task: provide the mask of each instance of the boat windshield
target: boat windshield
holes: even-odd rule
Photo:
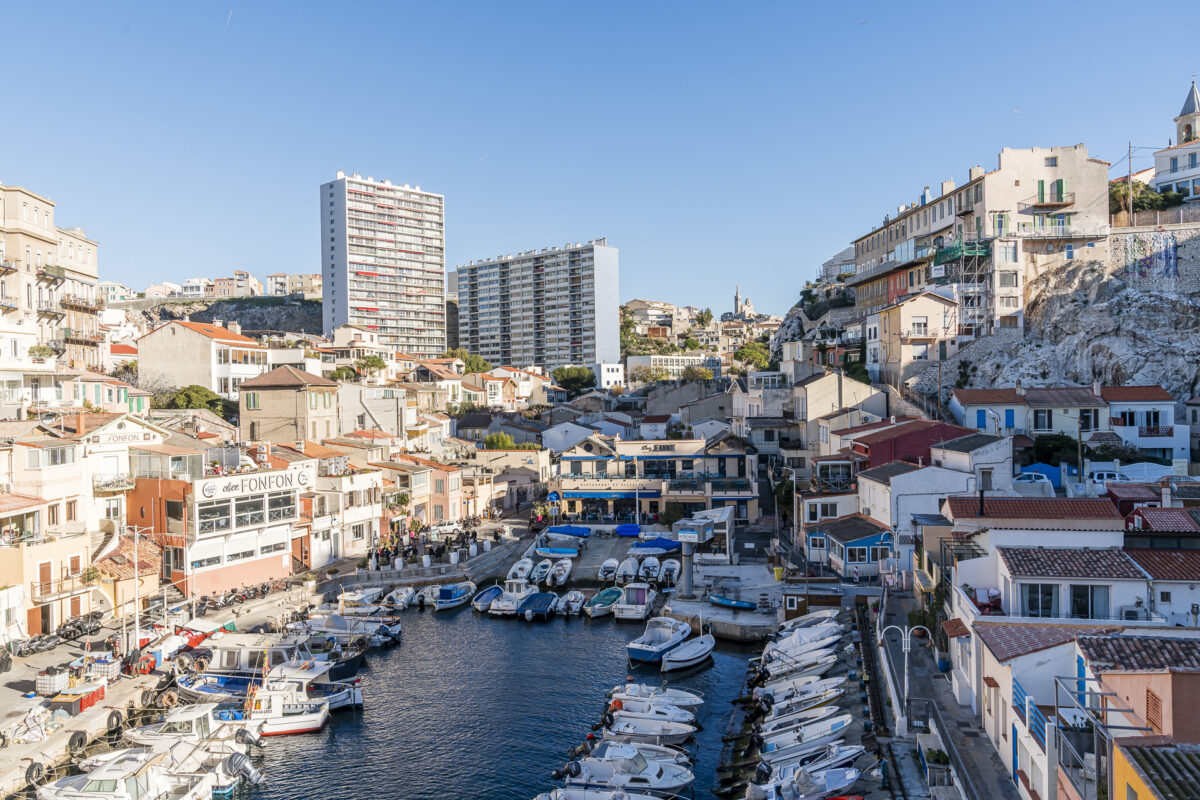
[[[160,733],[169,734],[191,734],[193,729],[193,724],[191,720],[176,720],[178,721],[165,722],[159,730]]]
[[[115,793],[118,781],[114,780],[103,780],[98,779],[88,781],[81,790],[85,793],[110,794]]]
[[[647,768],[647,761],[641,753],[638,753],[627,761],[630,772],[637,773],[643,773]]]

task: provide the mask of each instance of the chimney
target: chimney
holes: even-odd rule
[[[986,517],[985,504],[985,493],[984,489],[980,488],[979,490],[979,494],[978,517]]]
[[[1173,502],[1172,489],[1169,479],[1163,487],[1161,494],[1161,506],[1164,508],[1170,508]]]
[[[227,326],[227,328],[230,332],[241,335],[241,327],[239,322],[231,320]]]
[[[77,413],[75,416],[75,432],[77,436],[86,433],[84,426],[84,413]]]
[[[1098,379],[1093,381],[1092,389],[1093,393],[1096,397],[1101,397],[1101,383]]]
[[[1019,377],[1016,381],[1014,389],[1016,396],[1021,397],[1025,396],[1025,390]]]

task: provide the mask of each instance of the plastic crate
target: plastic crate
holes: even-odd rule
[[[110,682],[115,680],[119,677],[120,671],[120,662],[116,660],[97,660],[90,663],[88,667],[88,676],[94,679],[103,678]]]
[[[41,673],[36,677],[35,684],[35,689],[38,695],[50,697],[58,694],[68,688],[69,680],[69,676],[68,672],[64,670],[51,673]]]

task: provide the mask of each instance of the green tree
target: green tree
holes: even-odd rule
[[[710,308],[706,307],[697,313],[695,320],[697,325],[702,328],[707,326],[713,321],[713,314]]]
[[[629,378],[634,381],[643,383],[648,382],[666,380],[668,373],[664,369],[645,366],[636,366],[629,370]]]
[[[701,347],[700,343],[695,339],[689,336],[689,337],[685,339],[684,346],[685,351],[699,350]]]
[[[1176,192],[1159,193],[1140,181],[1133,181],[1133,208],[1134,212],[1163,209],[1181,205],[1184,200],[1183,196]],[[1120,181],[1109,184],[1110,213],[1114,214],[1127,210],[1129,189],[1127,181]]]
[[[206,409],[226,419],[235,418],[238,412],[236,403],[226,400],[205,387],[193,384],[179,389],[168,400],[165,407],[175,409]]]
[[[595,374],[591,369],[582,366],[566,366],[555,369],[552,374],[555,383],[573,393],[579,393],[595,386],[596,382]]]
[[[734,353],[734,358],[738,361],[759,370],[765,370],[770,363],[770,354],[768,346],[759,340],[745,344]]]
[[[330,372],[330,379],[337,381],[353,381],[358,377],[358,373],[351,366],[339,366]]]
[[[496,432],[485,437],[484,442],[485,449],[492,450],[509,450],[516,449],[516,444],[513,438],[509,434],[501,432]]]
[[[1035,437],[1032,450],[1035,461],[1056,466],[1062,461],[1075,466],[1078,460],[1078,442],[1074,437],[1064,434],[1046,434]]]
[[[379,355],[372,354],[358,358],[354,363],[355,368],[359,374],[366,376],[370,376],[386,369],[387,365],[386,361]]]
[[[681,373],[681,380],[709,380],[713,379],[713,373],[711,369],[700,366],[687,366]]]
[[[466,373],[482,373],[490,371],[492,367],[491,363],[487,361],[477,354],[470,353],[464,348],[447,349],[442,355],[443,358],[458,358],[464,361],[465,369]]]

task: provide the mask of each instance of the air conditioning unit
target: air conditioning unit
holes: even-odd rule
[[[868,507],[862,509],[861,512],[864,516],[868,516],[868,518],[871,514],[871,509]]]

